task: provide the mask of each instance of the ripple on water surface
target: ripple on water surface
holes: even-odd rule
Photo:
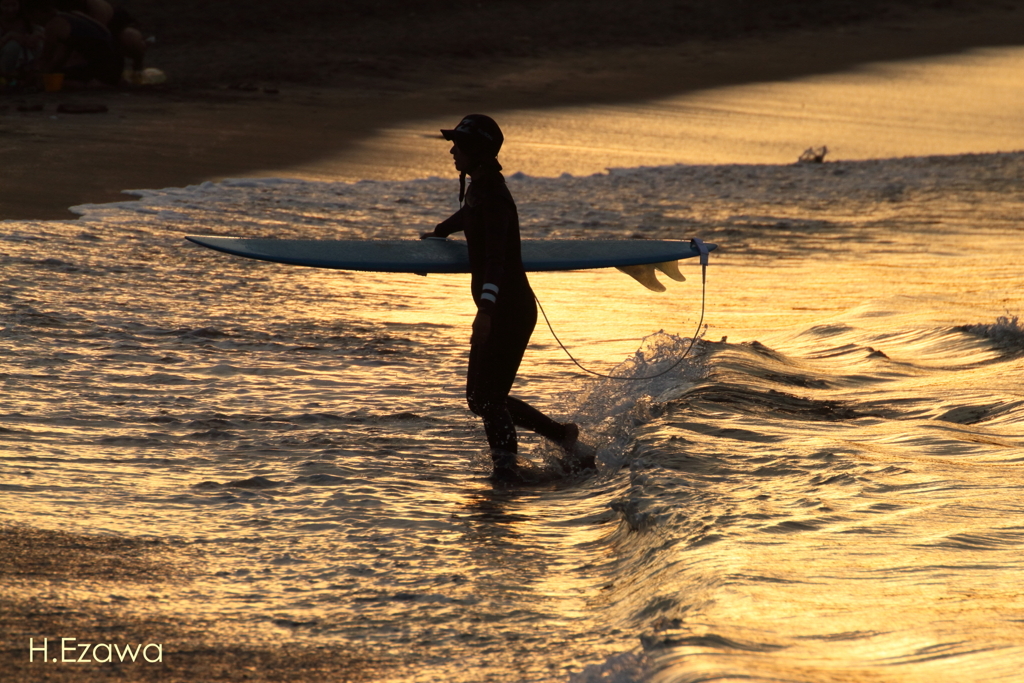
[[[1015,230],[1024,157],[1009,154],[791,166],[686,166],[616,171],[587,178],[510,177],[530,237],[699,237],[722,245],[709,270],[707,330],[680,364],[700,319],[700,268],[684,262],[687,280],[656,296],[612,272],[538,274],[532,281],[559,335],[585,364],[605,373],[661,376],[630,382],[582,378],[545,330],[537,329],[516,392],[554,415],[579,421],[598,452],[599,473],[508,490],[491,484],[481,425],[463,406],[462,376],[471,311],[466,278],[374,275],[299,269],[231,258],[182,243],[182,234],[205,232],[290,237],[413,236],[453,211],[449,180],[344,184],[253,179],[140,193],[141,201],[84,208],[81,222],[13,223],[0,240],[0,341],[5,402],[0,419],[5,517],[37,526],[158,540],[174,548],[186,570],[158,583],[118,583],[118,609],[144,616],[158,612],[204,628],[225,642],[360,644],[394,661],[402,680],[689,680],[727,676],[757,680],[1012,680],[1020,657],[1021,413],[1020,240]],[[110,585],[92,576],[74,585],[75,598],[98,607],[110,602]],[[552,447],[525,436],[523,454],[538,470],[552,463]],[[18,580],[7,589],[38,597],[51,587]]]

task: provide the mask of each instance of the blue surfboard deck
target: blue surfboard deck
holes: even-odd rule
[[[463,240],[428,239],[424,240],[318,240],[250,238],[212,236],[187,236],[186,240],[211,249],[242,257],[285,264],[334,269],[377,272],[436,273],[468,273],[470,269],[466,244]],[[522,240],[522,254],[525,270],[533,272],[575,270],[663,263],[699,256],[699,250],[688,241],[635,240]],[[709,251],[717,247],[713,244],[705,244]]]

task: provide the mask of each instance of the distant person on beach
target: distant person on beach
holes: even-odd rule
[[[43,37],[35,31],[20,0],[0,0],[0,77],[4,81],[2,85],[6,87],[11,85],[22,76],[31,70],[42,48]]]
[[[137,73],[142,71],[146,52],[147,44],[134,17],[121,6],[112,4],[106,0],[54,0],[54,4],[57,9],[64,12],[75,12],[88,16],[107,27],[113,41],[115,50],[124,57],[132,60],[132,70]]]
[[[472,328],[466,394],[469,410],[482,418],[493,460],[496,479],[517,480],[518,475],[516,426],[531,430],[553,441],[571,455],[575,450],[579,434],[577,424],[557,422],[509,393],[537,319],[536,303],[521,258],[520,229],[516,205],[501,173],[501,166],[496,157],[503,142],[503,134],[495,121],[489,117],[479,114],[466,116],[455,129],[441,131],[444,138],[454,143],[450,151],[460,175],[460,210],[421,238],[444,238],[458,231],[465,232],[471,270],[471,291],[478,310]],[[465,180],[468,174],[472,183],[466,189]]]
[[[28,15],[32,21],[44,27],[44,45],[39,67],[43,73],[63,73],[66,80],[86,84],[96,81],[109,85],[116,85],[120,82],[123,60],[115,49],[111,34],[103,24],[89,16],[76,12],[59,12],[56,7],[56,0],[35,0]]]

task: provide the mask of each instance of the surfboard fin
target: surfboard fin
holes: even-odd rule
[[[656,292],[663,292],[667,290],[663,284],[659,282],[655,274],[655,264],[640,264],[642,265],[620,266],[616,266],[616,269],[628,275],[650,290]]]
[[[665,262],[653,264],[655,268],[663,273],[673,280],[679,282],[685,282],[686,280],[685,276],[680,272],[677,261],[669,261]]]
[[[620,271],[628,275],[650,290],[656,292],[666,292],[666,287],[657,279],[655,271],[660,271],[673,280],[684,283],[685,278],[680,271],[676,260],[658,263],[615,267]]]

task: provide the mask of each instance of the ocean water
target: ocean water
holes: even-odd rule
[[[187,233],[330,238],[412,238],[458,208],[452,178],[354,182],[254,178],[136,193],[123,203],[77,207],[78,221],[5,222],[0,237],[0,383],[0,520],[48,529],[160,539],[175,549],[168,562],[190,568],[187,578],[156,586],[85,580],[62,593],[84,605],[201,624],[213,643],[349,645],[401,662],[386,680],[471,682],[916,681],[1024,681],[1024,331],[1022,298],[1024,153],[989,153],[808,164],[667,165],[560,178],[509,174],[527,238],[702,238],[716,244],[703,293],[699,265],[683,262],[688,280],[656,295],[614,270],[534,275],[531,280],[556,332],[582,364],[600,372],[656,379],[629,381],[588,377],[569,361],[541,322],[513,391],[562,419],[575,419],[598,453],[599,471],[537,486],[506,488],[492,484],[482,427],[463,405],[462,385],[472,311],[467,277],[350,273],[282,266],[228,257],[184,242]],[[537,468],[549,467],[553,448],[527,434],[521,452]],[[48,587],[11,578],[0,592],[45,598]]]

